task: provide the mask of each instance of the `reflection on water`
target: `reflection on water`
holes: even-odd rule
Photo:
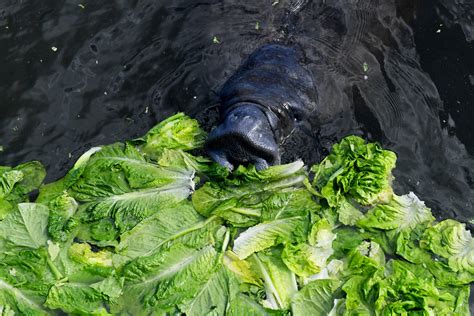
[[[320,103],[313,115],[286,140],[284,156],[288,161],[300,156],[310,163],[316,161],[335,141],[348,134],[358,134],[380,142],[397,153],[396,188],[400,194],[413,190],[441,217],[454,217],[465,222],[474,218],[474,132],[471,126],[474,118],[474,49],[473,4],[466,0],[414,1],[404,0],[236,1],[145,0],[141,1],[44,1],[3,1],[0,12],[0,143],[3,147],[0,164],[14,164],[38,158],[48,166],[49,180],[59,177],[69,168],[75,158],[90,147],[141,135],[156,122],[177,111],[184,111],[197,117],[209,128],[215,123],[216,91],[232,73],[246,56],[262,44],[275,41],[300,45],[306,53],[307,66],[312,72],[319,89]],[[305,148],[300,152],[294,152],[293,148]]]

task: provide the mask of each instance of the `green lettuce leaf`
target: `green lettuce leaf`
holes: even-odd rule
[[[293,297],[298,291],[297,283],[295,274],[287,268],[281,258],[282,249],[276,248],[271,248],[273,249],[252,255],[250,261],[255,270],[263,281],[266,294],[266,299],[261,302],[264,307],[275,310],[286,310],[290,308],[290,304]]]
[[[10,167],[0,166],[0,221],[4,219],[6,215],[13,211],[17,203],[23,202],[27,202],[28,200],[27,194],[34,190],[39,188],[46,175],[46,172],[42,164],[36,161],[25,163],[12,168]]]
[[[41,316],[49,314],[40,304],[33,300],[28,297],[29,296],[11,285],[0,279],[0,311],[1,315],[22,315]]]
[[[158,211],[165,205],[176,203],[188,197],[194,188],[193,176],[194,172],[190,170],[167,169],[146,161],[136,148],[129,144],[115,144],[104,147],[89,158],[77,180],[68,189],[68,194],[81,204],[77,213],[81,223],[87,224],[82,226],[80,238],[90,242],[107,243],[114,240],[118,235],[132,228],[142,220]]]
[[[390,274],[387,279],[388,285],[391,289],[388,294],[387,304],[383,311],[409,314],[423,311],[427,315],[447,315],[452,313],[456,310],[460,311],[466,311],[467,299],[465,294],[466,288],[452,288],[447,291],[445,289],[436,287],[435,277],[421,265],[416,265],[400,260],[392,260],[387,264],[387,268]],[[463,312],[455,315],[470,315]],[[460,296],[461,300],[458,300],[457,294]]]
[[[45,309],[42,305],[50,287],[54,283],[54,278],[49,269],[47,252],[45,248],[35,249],[19,247],[11,243],[0,244],[0,309],[6,315],[11,315],[6,312],[22,315],[47,315]]]
[[[253,299],[246,295],[240,294],[232,301],[229,309],[226,315],[233,316],[239,316],[243,315],[250,316],[267,316],[271,315],[275,316],[279,315],[280,316],[287,315],[287,311],[273,310],[265,309],[263,306]]]
[[[401,196],[394,195],[392,200],[386,204],[380,204],[371,209],[368,213],[357,222],[357,226],[367,229],[371,229],[375,228],[385,230],[394,230],[398,232],[406,230],[413,230],[418,224],[425,223],[429,224],[435,220],[431,213],[430,209],[425,206],[424,202],[420,201],[416,195],[411,191],[409,194]]]
[[[122,303],[123,312],[127,312],[134,315],[144,314],[154,310],[170,311],[175,309],[177,305],[184,304],[200,295],[201,291],[209,287],[209,280],[221,266],[221,256],[211,244],[200,248],[187,246],[179,242],[175,242],[163,247],[151,255],[140,257],[126,264],[121,273],[125,279],[124,292]],[[195,304],[200,304],[197,300]]]
[[[341,288],[346,293],[345,304],[346,314],[351,315],[371,315],[373,311],[380,310],[384,307],[388,291],[390,290],[384,277],[385,263],[385,256],[380,246],[376,243],[372,241],[364,241],[356,248],[349,253],[347,265],[347,280]]]
[[[392,152],[382,149],[380,145],[375,143],[366,144],[362,138],[355,136],[348,136],[333,146],[331,153],[319,164],[312,167],[315,176],[312,184],[319,193],[320,197],[326,200],[330,207],[336,207],[342,199],[350,197],[362,205],[371,205],[380,201],[388,201],[393,193],[391,186],[392,177],[391,170],[395,167],[396,155]]]
[[[201,285],[199,292],[193,297],[185,300],[179,304],[180,311],[190,316],[211,315],[209,314],[220,315],[225,315],[227,310],[230,308],[230,302],[234,300],[239,291],[239,284],[235,276],[231,273],[223,266],[222,266],[210,276],[205,283]]]
[[[337,297],[339,297],[336,290],[340,287],[340,281],[334,280],[316,280],[309,283],[300,290],[293,298],[291,305],[292,315],[296,316],[313,315],[329,315],[335,306],[334,306],[337,301]]]
[[[321,219],[314,224],[309,235],[308,242],[310,243],[289,244],[291,243],[286,244],[282,254],[282,258],[287,267],[297,275],[301,277],[307,277],[319,273],[326,265],[326,261],[334,252],[332,244],[336,236],[332,231],[332,227],[326,219]]]
[[[171,167],[183,169],[193,170],[200,175],[203,175],[215,179],[223,179],[229,175],[229,170],[226,168],[221,166],[210,159],[205,157],[199,156],[194,156],[180,149],[170,149],[164,148],[157,157],[157,164],[163,167]]]
[[[240,234],[234,241],[233,251],[240,259],[244,259],[252,254],[279,244],[282,243],[289,243],[300,240],[304,236],[307,231],[307,218],[300,216],[292,216],[294,217],[289,217],[261,223],[250,228]]]
[[[378,242],[384,249],[388,253],[394,252],[411,262],[418,263],[422,263],[429,259],[430,255],[419,246],[419,241],[425,229],[431,225],[435,220],[431,213],[430,209],[425,206],[424,202],[420,201],[414,193],[410,192],[409,194],[401,196],[394,195],[392,200],[388,203],[384,204],[380,204],[371,209],[362,217],[357,222],[356,226],[369,230],[365,235]],[[382,230],[383,232],[377,231]]]
[[[268,208],[278,209],[278,204],[284,204],[288,198],[284,196],[274,197],[275,194],[279,194],[290,193],[303,185],[303,182],[306,177],[303,168],[303,164],[300,160],[291,164],[271,167],[259,172],[252,166],[247,167],[241,166],[237,168],[231,176],[223,181],[213,182],[207,182],[198,190],[193,194],[192,199],[194,208],[202,215],[208,217],[212,215],[220,216],[229,222],[234,226],[241,227],[248,227],[259,223],[264,215],[262,212]]]
[[[360,245],[365,238],[361,232],[357,229],[353,227],[338,227],[333,231],[336,236],[332,244],[333,250],[334,250],[333,257],[338,259],[342,259],[346,257],[348,253]]]
[[[143,137],[134,141],[136,143],[141,145],[141,151],[152,158],[157,156],[162,149],[171,149],[190,150],[202,147],[205,141],[206,134],[200,127],[198,122],[182,113],[178,113],[162,121],[154,127]]]
[[[465,271],[471,274],[474,274],[474,240],[470,232],[466,229],[465,224],[449,219],[437,224],[427,229],[420,243],[424,248],[432,251],[433,253],[446,259],[450,268],[455,272],[463,272]]]
[[[223,262],[227,269],[232,272],[237,279],[242,283],[246,283],[255,285],[259,287],[263,287],[263,283],[259,276],[253,268],[251,263],[247,260],[240,260],[235,253],[231,251],[227,251],[223,258]]]
[[[212,241],[216,230],[220,227],[220,221],[214,218],[205,219],[196,212],[189,201],[182,201],[181,203],[162,208],[161,210],[141,222],[132,229],[121,235],[119,244],[116,249],[119,256],[114,256],[117,263],[130,260],[145,255],[150,255],[154,251],[167,243],[178,240],[189,245],[199,245],[205,242]]]
[[[106,300],[107,302],[107,296],[87,284],[79,283],[67,283],[65,284],[58,284],[53,286],[50,290],[47,298],[44,304],[47,307],[51,309],[59,309],[65,312],[83,315],[99,315],[103,316],[108,315],[112,315],[107,310]]]
[[[50,211],[48,221],[48,234],[52,237],[53,241],[61,242],[65,242],[74,235],[73,230],[77,227],[79,223],[77,219],[71,217],[75,214],[78,208],[78,204],[65,190],[63,193],[54,199],[49,203],[49,207]]]
[[[42,246],[45,246],[48,238],[47,231],[49,212],[48,208],[42,204],[30,203],[19,203],[16,211],[7,215],[7,216],[0,224],[0,238],[17,246],[26,247],[34,249],[37,249]]]

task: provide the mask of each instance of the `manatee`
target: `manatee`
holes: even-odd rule
[[[263,46],[254,51],[229,79],[223,85],[218,94],[220,101],[219,107],[220,117],[220,123],[210,133],[206,143],[206,150],[215,161],[231,170],[236,166],[242,164],[254,164],[258,170],[280,163],[280,144],[288,136],[298,123],[307,117],[315,109],[317,102],[317,91],[310,72],[304,67],[304,56],[302,50],[296,46],[272,43]]]

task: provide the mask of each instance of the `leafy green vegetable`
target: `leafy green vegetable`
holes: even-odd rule
[[[274,195],[289,193],[296,190],[303,185],[305,177],[302,162],[298,161],[291,164],[271,167],[258,173],[254,166],[249,167],[239,166],[231,176],[222,182],[208,182],[202,187],[194,193],[192,199],[194,208],[202,215],[207,217],[213,215],[219,216],[230,222],[233,226],[240,227],[248,227],[259,223],[265,214],[262,212],[269,208],[278,209],[286,202]]]
[[[172,309],[177,305],[196,297],[204,288],[208,287],[209,279],[220,267],[219,261],[221,257],[214,247],[210,245],[199,248],[190,247],[176,241],[171,246],[163,247],[151,255],[138,258],[124,266],[122,274],[125,278],[124,293],[124,309],[133,314],[139,314],[156,308],[164,311]]]
[[[314,223],[307,241],[310,243],[288,244],[287,243],[283,251],[282,258],[288,268],[301,277],[307,277],[319,273],[326,265],[326,261],[333,253],[332,243],[336,236],[332,231],[332,228],[326,219],[322,219]]]
[[[0,166],[0,220],[3,220],[7,214],[13,210],[17,203],[24,202],[28,202],[27,194],[34,190],[39,188],[46,175],[46,172],[42,164],[36,161],[25,163],[12,168],[10,167]]]
[[[213,242],[214,236],[221,227],[219,219],[213,218],[205,219],[195,212],[189,201],[184,201],[179,204],[171,207],[162,209],[161,211],[146,219],[132,229],[121,236],[121,241],[117,247],[117,253],[120,254],[114,258],[116,262],[125,261],[146,255],[150,255],[154,251],[171,242],[184,242],[188,245],[193,246],[197,246],[208,243]]]
[[[291,242],[296,240],[305,233],[305,218],[301,216],[288,217],[290,218],[277,219],[273,221],[261,223],[248,229],[240,234],[238,238],[234,240],[234,245],[233,250],[240,259],[244,259],[254,253],[284,242]]]
[[[339,143],[334,145],[331,154],[324,159],[321,164],[313,166],[312,170],[315,174],[313,184],[320,193],[321,197],[324,198],[331,207],[337,206],[344,197],[350,197],[354,199],[359,203],[363,205],[371,205],[380,201],[388,201],[391,197],[392,193],[391,184],[392,179],[391,170],[395,167],[396,155],[392,152],[384,150],[378,144],[372,143],[366,144],[362,138],[355,136],[348,136]]]
[[[179,113],[164,120],[151,129],[146,135],[139,139],[135,140],[136,143],[141,145],[141,151],[152,157],[156,157],[159,152],[165,149],[171,149],[190,150],[202,147],[206,138],[206,134],[200,127],[197,121],[188,117],[182,113]]]
[[[187,315],[196,315],[196,316],[209,314],[224,315],[228,309],[230,301],[234,300],[239,291],[239,285],[235,276],[222,266],[208,278],[205,284],[201,285],[200,291],[192,298],[183,301],[183,303],[179,304],[180,310]]]
[[[470,274],[474,274],[474,240],[470,232],[466,229],[464,224],[448,219],[426,230],[422,240],[421,241],[422,246],[430,250],[435,254],[447,259],[449,267],[455,272],[469,272]]]
[[[281,259],[281,249],[278,248],[274,248],[268,251],[259,253],[252,256],[251,260],[253,266],[260,277],[263,281],[266,293],[266,299],[261,302],[264,307],[275,310],[282,309],[289,309],[292,297],[297,293],[298,288],[295,274],[287,268]]]
[[[434,217],[431,215],[431,211],[420,201],[416,195],[411,192],[407,195],[401,196],[394,195],[391,201],[386,204],[380,204],[373,208],[357,222],[357,226],[368,229],[376,228],[384,230],[394,230],[397,232],[408,230],[413,230],[418,224],[425,223],[430,223],[434,221]]]
[[[49,203],[50,212],[48,222],[48,232],[54,241],[59,241],[63,242],[67,241],[68,237],[71,233],[73,229],[77,227],[78,221],[72,218],[76,212],[78,208],[78,204],[65,190],[63,193],[54,199]]]
[[[160,123],[144,136],[131,141],[92,148],[81,156],[64,178],[42,186],[35,203],[29,203],[28,194],[40,186],[46,173],[37,161],[14,167],[0,167],[0,315],[49,315],[53,314],[92,315],[440,315],[470,315],[469,304],[470,286],[474,280],[474,240],[464,224],[451,220],[436,222],[429,209],[412,193],[400,196],[394,194],[391,187],[391,171],[395,165],[396,155],[353,135],[343,139],[321,163],[312,167],[309,175],[301,161],[257,171],[254,166],[240,166],[232,173],[207,158],[193,155],[190,150],[201,148],[206,135],[195,120],[180,113]]]
[[[17,315],[15,314],[24,315],[48,315],[45,309],[38,303],[31,299],[24,293],[7,283],[0,279],[0,312],[4,315]]]
[[[104,304],[107,298],[107,297],[100,292],[90,286],[83,284],[67,283],[65,284],[59,284],[52,287],[45,302],[45,306],[51,309],[60,309],[65,312],[87,315],[111,315],[107,310]]]
[[[335,280],[315,280],[305,286],[297,293],[293,299],[291,308],[293,315],[297,316],[310,315],[329,315],[337,303],[337,290],[340,282]]]
[[[35,249],[45,245],[47,240],[47,228],[49,212],[47,207],[41,204],[29,203],[19,203],[17,211],[8,215],[0,224],[0,236],[2,239],[15,245]]]

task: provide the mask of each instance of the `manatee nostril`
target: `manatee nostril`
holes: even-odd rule
[[[216,160],[215,155],[210,153],[220,152],[222,156],[227,157],[227,161],[233,164],[238,164],[255,163],[260,160],[259,166],[272,165],[279,162],[279,153],[277,144],[271,127],[265,114],[255,105],[244,103],[237,106],[225,117],[223,122],[210,133],[206,145],[207,150],[211,155],[212,158],[222,165],[222,159]]]

